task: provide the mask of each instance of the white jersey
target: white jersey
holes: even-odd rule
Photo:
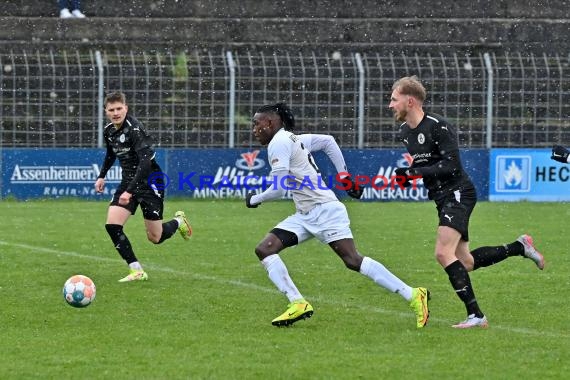
[[[281,128],[273,137],[268,146],[268,158],[272,169],[271,175],[285,171],[289,173],[285,186],[291,191],[295,205],[298,211],[303,213],[307,213],[317,205],[339,200],[331,189],[327,188],[328,184],[322,179],[308,147],[304,144],[311,144],[311,137],[316,135],[302,135],[298,136]],[[277,186],[283,186],[280,182]]]

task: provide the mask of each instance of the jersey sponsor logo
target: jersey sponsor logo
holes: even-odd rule
[[[412,161],[416,163],[417,164],[424,162],[427,162],[431,156],[431,152],[426,152],[428,153],[422,153],[414,154],[412,157]]]
[[[113,147],[113,149],[114,153],[118,156],[122,156],[128,154],[128,152],[132,149],[129,147],[117,148]]]
[[[503,155],[505,156],[496,156],[496,166],[495,189],[498,192],[530,192],[531,164],[531,156],[522,156],[515,155],[509,156]]]

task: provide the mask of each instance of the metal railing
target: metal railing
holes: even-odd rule
[[[570,56],[564,55],[483,54],[467,56],[445,53],[434,55],[394,55],[329,52],[267,54],[262,52],[234,53],[226,51],[172,52],[121,52],[13,51],[0,54],[0,144],[4,147],[94,147],[98,145],[101,95],[97,88],[102,83],[104,91],[123,90],[127,95],[131,113],[144,122],[161,147],[248,147],[257,145],[251,134],[251,118],[256,108],[264,104],[285,101],[294,109],[299,132],[332,133],[344,148],[399,147],[396,124],[388,107],[392,83],[401,76],[417,74],[428,90],[426,108],[443,116],[458,127],[461,146],[466,148],[493,147],[545,147],[557,143],[570,145]]]

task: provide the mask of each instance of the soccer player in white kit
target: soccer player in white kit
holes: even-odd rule
[[[255,248],[255,252],[275,286],[289,299],[288,310],[271,321],[274,326],[286,326],[312,316],[313,308],[305,299],[293,282],[284,263],[278,253],[285,248],[299,244],[313,237],[330,246],[349,269],[359,272],[391,292],[398,293],[409,302],[416,315],[416,322],[418,329],[424,327],[428,321],[429,313],[428,305],[429,291],[424,287],[412,288],[397,277],[381,264],[369,257],[361,256],[355,246],[350,226],[350,221],[344,204],[339,201],[333,191],[326,187],[310,152],[322,150],[328,155],[341,177],[347,177],[346,165],[339,147],[331,136],[315,134],[296,135],[291,132],[294,128],[294,117],[290,109],[283,102],[258,108],[253,118],[253,134],[262,145],[268,145],[268,157],[271,167],[271,184],[264,192],[257,194],[250,192],[246,198],[246,207],[253,208],[266,201],[282,198],[288,188],[291,192],[297,212],[276,225]],[[362,190],[354,187],[346,191],[353,197],[360,198]],[[349,177],[343,181],[354,183]]]

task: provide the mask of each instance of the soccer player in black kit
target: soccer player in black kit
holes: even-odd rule
[[[478,305],[468,272],[497,263],[511,256],[523,256],[533,261],[540,270],[544,269],[544,259],[534,246],[530,235],[522,235],[513,243],[492,247],[480,247],[470,252],[468,226],[471,213],[475,206],[477,197],[475,188],[461,163],[455,127],[441,116],[423,111],[423,103],[426,98],[426,90],[416,76],[399,78],[393,85],[389,107],[393,112],[396,121],[401,122],[400,138],[414,161],[409,168],[398,168],[395,174],[404,176],[405,181],[418,177],[422,177],[430,199],[435,201],[439,220],[435,250],[435,258],[448,275],[451,284],[458,296],[465,305],[467,313],[467,319],[452,326],[456,328],[488,327],[488,320]]]
[[[169,238],[178,230],[186,241],[193,232],[183,211],[177,211],[174,218],[166,223],[162,222],[163,215],[164,187],[160,176],[152,177],[157,181],[149,181],[149,174],[163,172],[155,160],[155,153],[152,146],[152,139],[138,120],[128,114],[128,108],[125,95],[119,91],[106,95],[104,103],[106,115],[111,122],[104,128],[104,139],[107,147],[106,154],[99,176],[95,183],[95,190],[100,193],[104,190],[106,174],[118,157],[122,172],[122,180],[114,194],[108,210],[107,218],[105,227],[116,249],[129,266],[130,273],[118,282],[142,281],[147,280],[148,276],[136,257],[129,241],[122,228],[130,216],[135,214],[136,209],[140,206],[144,219],[148,239],[155,244],[159,244]]]

